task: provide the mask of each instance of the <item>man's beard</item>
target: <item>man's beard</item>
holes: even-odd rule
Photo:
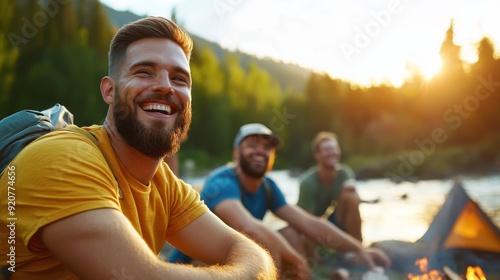
[[[126,143],[145,155],[152,158],[161,158],[174,155],[180,148],[181,143],[183,142],[187,135],[191,122],[192,115],[189,103],[186,107],[178,106],[179,110],[173,128],[168,129],[164,128],[164,122],[159,120],[155,121],[151,127],[147,127],[139,121],[135,107],[128,105],[119,98],[119,91],[113,105],[113,113],[116,129],[124,139]],[[165,100],[180,105],[172,100],[170,96],[158,95],[155,94],[147,99],[156,100]]]
[[[267,171],[268,167],[268,163],[269,159],[266,160],[267,164],[261,168],[254,168],[250,162],[243,156],[241,152],[240,151],[239,160],[239,164],[243,172],[247,175],[254,178],[262,178]]]
[[[337,163],[333,164],[329,162],[324,163],[322,164],[323,168],[328,170],[332,170],[336,169],[337,165],[338,165]]]
[[[332,160],[328,159],[323,161],[321,165],[322,165],[324,169],[331,170],[336,170],[339,164],[339,159],[337,158],[336,160],[332,162]]]

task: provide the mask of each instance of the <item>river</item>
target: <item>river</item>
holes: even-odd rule
[[[416,182],[404,182],[397,184],[385,179],[375,179],[357,182],[357,188],[362,200],[380,199],[376,204],[361,203],[360,210],[363,222],[363,229],[364,244],[368,245],[376,241],[389,240],[415,241],[423,235],[427,229],[434,216],[440,208],[453,184],[452,180],[424,180]],[[495,176],[462,178],[464,187],[467,193],[486,213],[496,225],[500,227],[500,175]],[[268,175],[275,180],[290,204],[296,204],[298,197],[298,178],[290,176],[287,171],[272,171]],[[266,223],[275,228],[282,227],[283,223],[270,213],[264,219]],[[190,179],[185,180],[194,185],[202,185],[204,178]]]

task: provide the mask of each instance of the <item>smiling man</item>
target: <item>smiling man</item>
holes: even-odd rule
[[[310,279],[310,269],[306,260],[304,243],[301,237],[304,235],[322,245],[342,251],[354,252],[372,268],[376,266],[376,262],[388,267],[390,263],[389,259],[381,250],[363,247],[361,243],[332,224],[311,214],[296,206],[287,203],[283,194],[277,185],[267,174],[273,167],[276,149],[280,144],[279,138],[267,127],[258,123],[252,123],[241,126],[234,140],[233,149],[234,166],[225,166],[213,171],[206,180],[201,193],[201,197],[212,211],[226,223],[233,228],[244,233],[269,250],[281,273],[282,279]],[[270,230],[262,221],[268,210],[272,211],[274,215],[289,225],[278,231]],[[188,252],[179,248],[170,253],[169,262],[191,262],[191,258],[198,259]]]
[[[191,37],[171,21],[160,17],[149,17],[122,27],[112,40],[109,55],[109,75],[103,78],[100,86],[102,97],[109,107],[104,124],[85,127],[99,142],[99,148],[80,134],[62,130],[47,134],[23,149],[10,164],[16,171],[16,187],[15,272],[10,275],[10,279],[275,279],[276,272],[268,253],[251,240],[229,227],[212,214],[200,199],[198,193],[175,176],[162,159],[175,153],[188,132],[191,119],[191,79],[189,62],[192,46]],[[166,241],[208,264],[217,265],[200,268],[164,263],[157,257]],[[0,252],[8,252],[6,237],[10,234],[6,225],[8,211],[0,211]],[[0,207],[7,209],[7,188],[1,188]],[[0,181],[1,185],[7,186],[7,171]],[[0,261],[5,265],[8,256],[1,254]]]
[[[336,135],[332,132],[322,131],[317,134],[313,140],[311,146],[313,154],[317,164],[309,169],[301,176],[299,196],[297,205],[307,211],[317,216],[321,216],[328,215],[328,220],[350,235],[362,242],[361,221],[359,206],[361,201],[354,184],[354,172],[347,166],[340,163],[341,151]],[[332,205],[334,210],[331,214],[327,212]]]

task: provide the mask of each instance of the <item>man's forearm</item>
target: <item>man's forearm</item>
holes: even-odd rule
[[[277,279],[277,272],[273,260],[267,251],[249,239],[246,238],[235,243],[230,249],[226,263],[219,268],[231,272],[227,275],[232,279]]]
[[[251,240],[245,237],[242,237],[232,245],[227,253],[227,257],[222,263],[201,267],[196,267],[191,265],[167,263],[159,260],[155,263],[160,265],[147,272],[155,275],[144,275],[148,279],[191,279],[195,280],[204,279],[225,279],[229,280],[238,279],[249,279],[247,280],[260,279],[264,280],[271,279],[277,279],[277,272],[273,261],[268,252]]]
[[[361,252],[363,249],[362,244],[354,238],[348,234],[337,228],[334,229],[334,225],[325,220],[318,218],[315,223],[314,227],[310,227],[316,230],[310,230],[307,235],[314,240],[320,244],[337,250],[344,251]]]
[[[271,254],[275,259],[275,261],[281,269],[281,261],[284,260],[290,263],[296,263],[300,262],[302,258],[300,254],[293,248],[290,245],[287,241],[282,235],[267,228],[264,224],[260,222],[256,222],[252,227],[248,227],[243,230],[245,234],[247,234],[252,239],[266,248]]]
[[[249,238],[238,233],[233,232],[237,234],[229,236],[226,238],[236,240],[226,250],[224,254],[226,258],[221,258],[216,264],[199,267],[195,267],[191,265],[187,265],[167,263],[162,262],[160,270],[165,271],[161,279],[170,279],[170,276],[174,276],[179,279],[226,279],[230,280],[235,279],[277,279],[277,270],[272,258],[267,251]]]

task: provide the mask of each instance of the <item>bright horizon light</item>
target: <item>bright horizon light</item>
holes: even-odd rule
[[[426,0],[361,0],[348,2],[341,0],[274,0],[269,2],[264,0],[195,0],[151,1],[148,5],[135,1],[101,0],[105,4],[120,10],[130,10],[139,14],[157,15],[170,17],[172,7],[176,7],[177,17],[188,31],[230,50],[237,50],[261,57],[268,57],[327,73],[333,78],[345,80],[364,86],[383,84],[401,85],[408,76],[408,64],[413,70],[418,69],[425,78],[429,79],[439,72],[441,67],[440,48],[452,19],[454,20],[454,43],[462,47],[462,59],[470,64],[477,59],[477,45],[484,35],[489,37],[496,46],[500,46],[500,35],[497,31],[500,21],[496,14],[500,7],[500,3],[490,0],[466,1],[442,0],[438,1]]]

